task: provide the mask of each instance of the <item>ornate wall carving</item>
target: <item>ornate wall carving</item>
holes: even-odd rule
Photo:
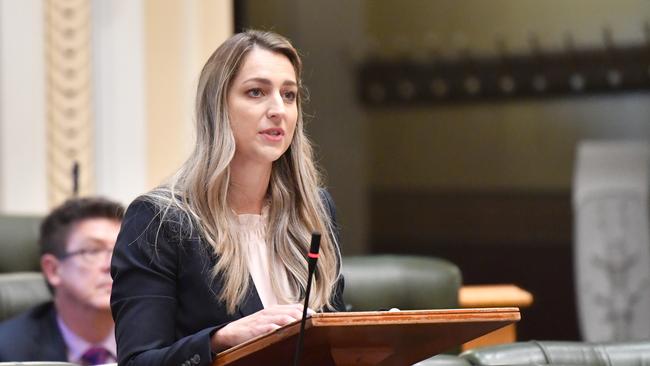
[[[45,11],[47,99],[47,128],[48,202],[51,207],[74,195],[77,189],[79,195],[91,194],[94,190],[94,138],[92,100],[91,59],[91,5],[89,0],[46,0]],[[78,187],[73,184],[73,167],[77,162],[79,166]]]
[[[584,340],[595,342],[650,340],[650,249],[648,201],[650,146],[647,142],[617,142],[589,141],[582,143],[578,150],[578,155],[574,196],[575,224],[575,261],[578,314]]]

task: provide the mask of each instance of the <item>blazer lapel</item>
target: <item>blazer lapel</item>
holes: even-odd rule
[[[239,311],[242,317],[244,317],[252,314],[263,309],[264,308],[260,298],[255,287],[252,277],[249,281],[249,289],[247,294],[245,297],[243,302],[239,308]]]
[[[35,339],[44,340],[38,344],[35,349],[40,349],[41,357],[42,360],[67,362],[67,348],[64,341],[58,326],[56,318],[56,311],[53,303],[45,315],[41,320],[40,334]]]

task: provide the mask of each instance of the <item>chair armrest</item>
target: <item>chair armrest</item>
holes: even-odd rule
[[[8,273],[0,274],[0,321],[10,318],[35,305],[42,303],[51,299],[51,293],[47,287],[46,282],[43,276],[40,272],[17,272],[15,273]]]

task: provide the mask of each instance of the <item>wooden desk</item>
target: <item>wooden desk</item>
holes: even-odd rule
[[[460,289],[459,296],[459,303],[462,308],[476,308],[495,307],[512,306],[522,308],[529,307],[533,302],[533,297],[531,293],[512,284],[503,284],[499,285],[480,285],[464,286]],[[516,341],[516,324],[509,325],[463,344],[462,348],[463,350],[492,345],[507,343],[511,343]]]
[[[518,321],[520,317],[518,308],[483,308],[479,309],[450,309],[379,312],[319,313],[311,316],[306,322],[303,355],[301,365],[320,366],[370,366],[374,365],[391,366],[409,365],[459,345],[480,335]],[[297,321],[219,353],[211,366],[253,366],[270,364],[279,365],[291,365],[301,322]]]

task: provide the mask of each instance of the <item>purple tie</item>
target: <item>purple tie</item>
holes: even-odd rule
[[[111,355],[109,351],[102,347],[92,347],[87,350],[81,357],[81,365],[86,366],[104,364],[106,363]]]

